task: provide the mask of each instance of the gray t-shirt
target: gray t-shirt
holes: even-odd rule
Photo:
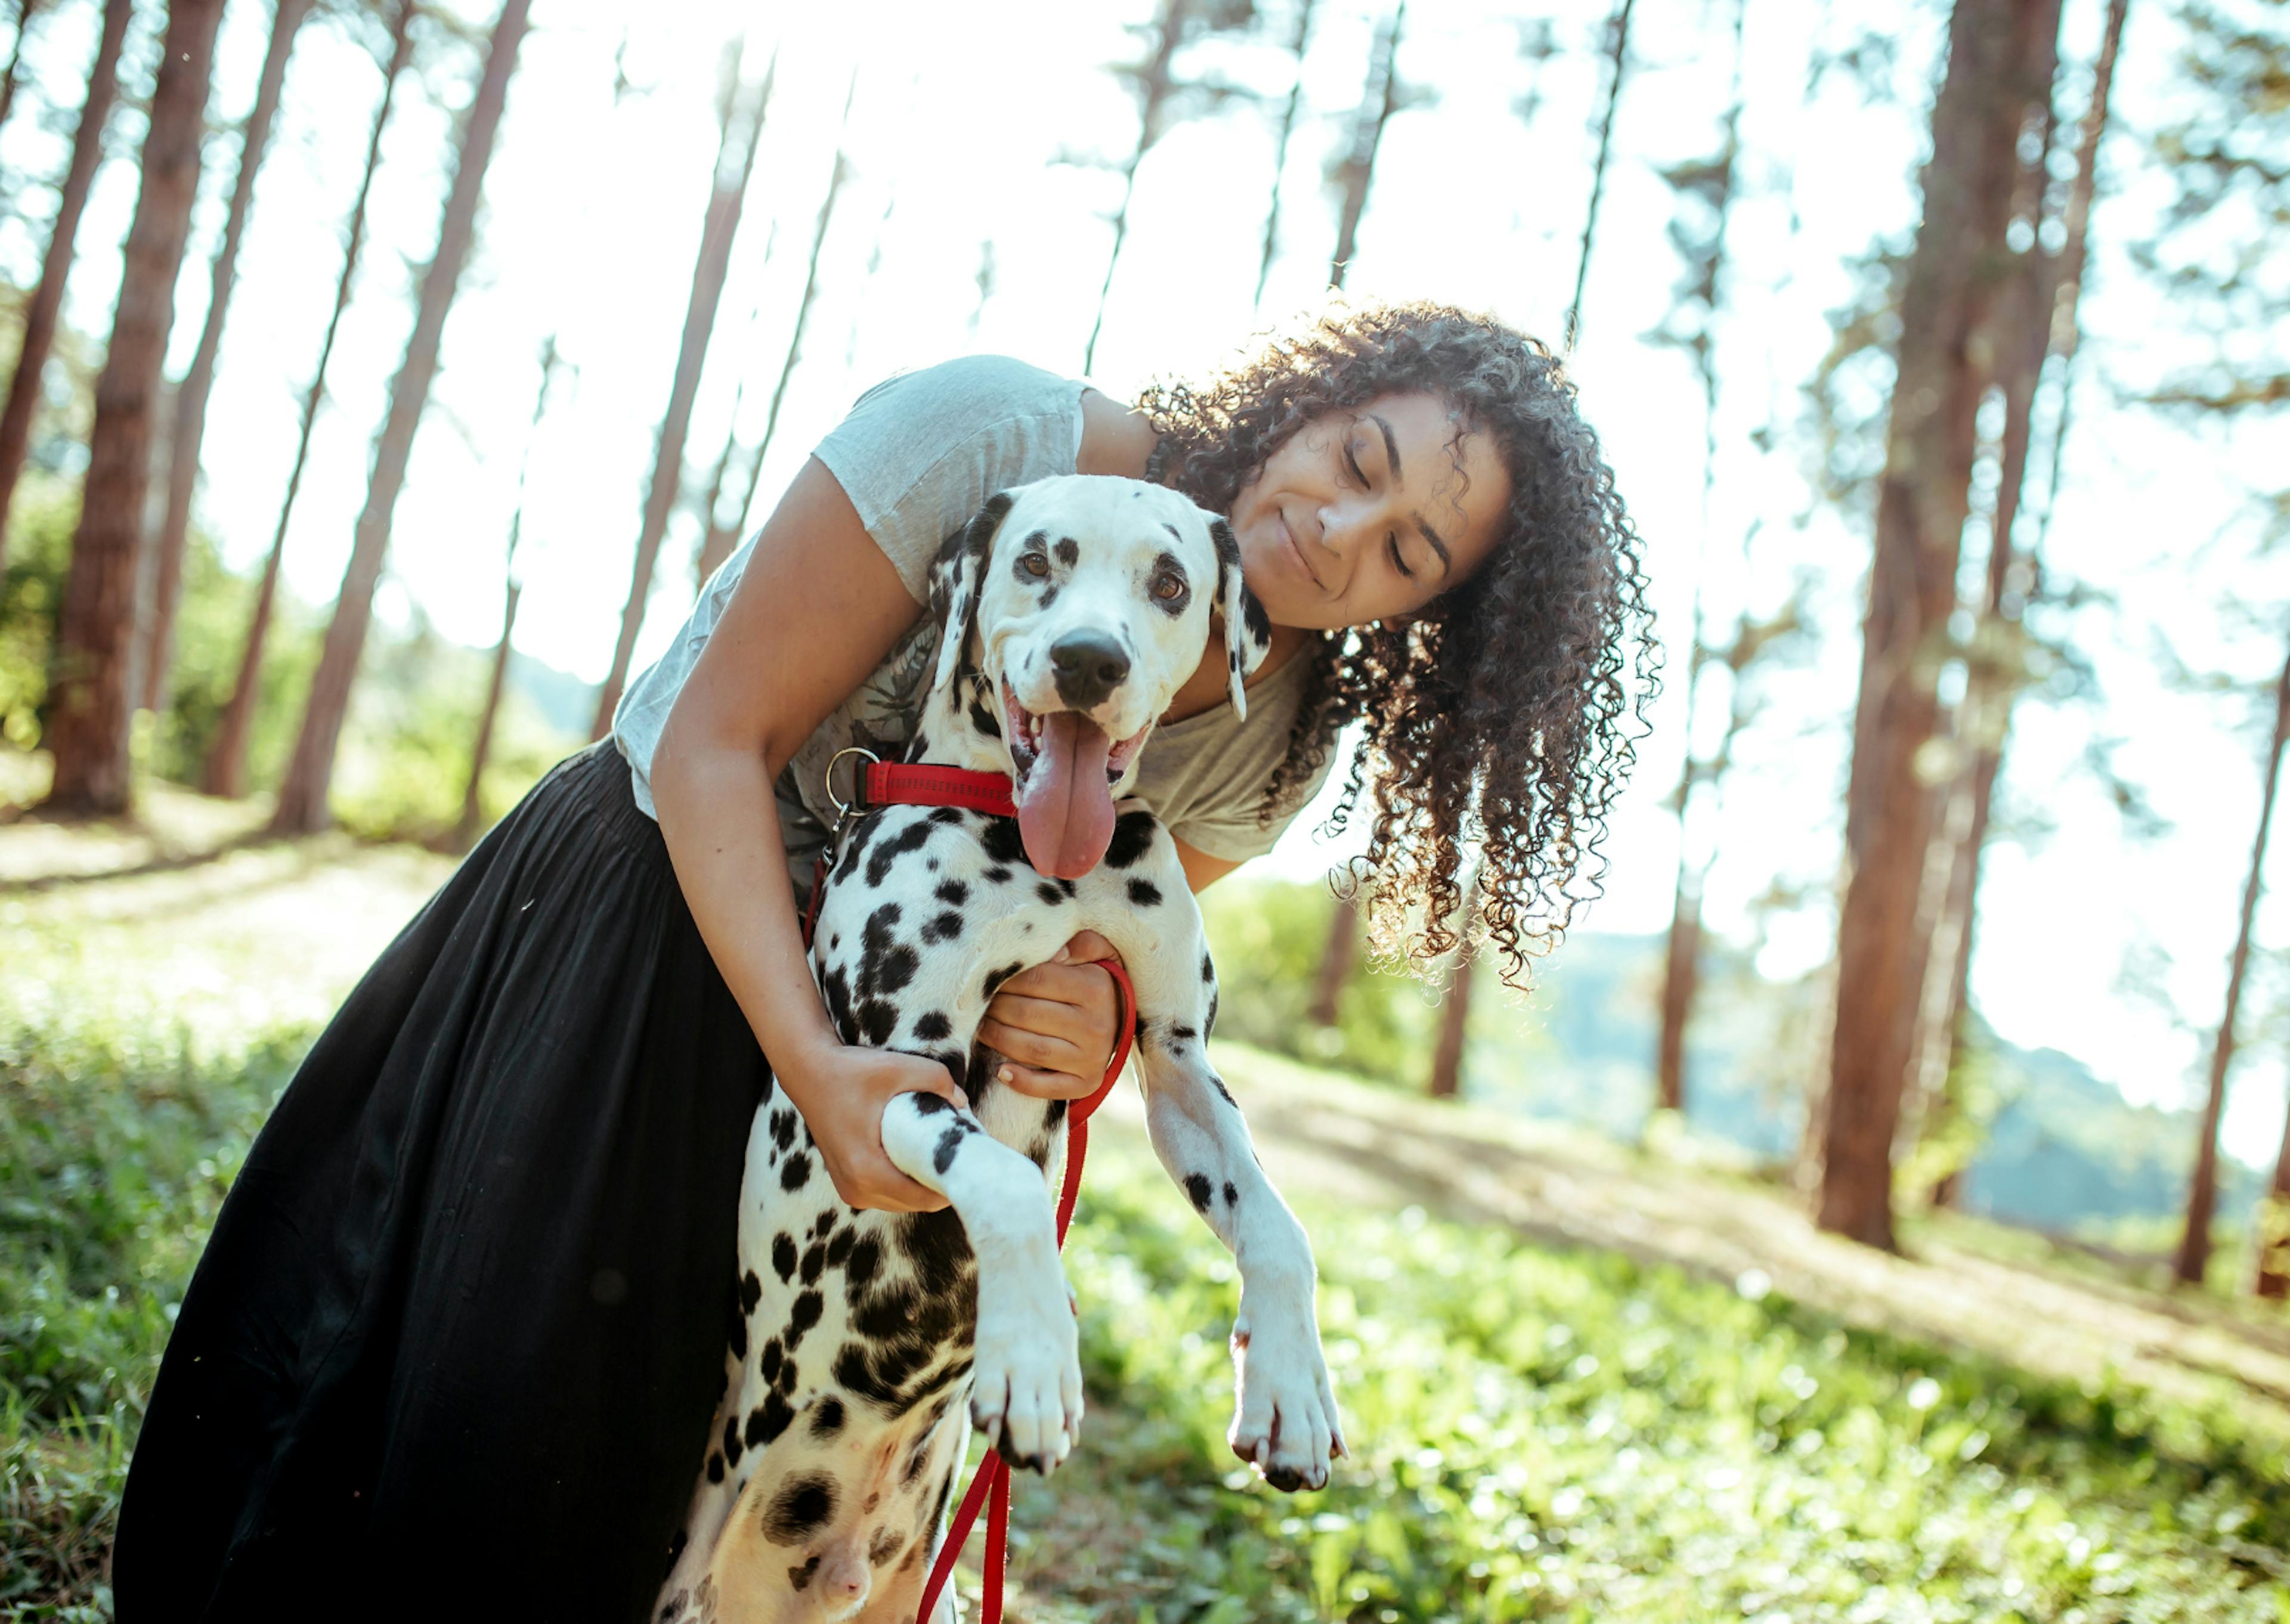
[[[919,605],[927,602],[927,570],[946,536],[962,526],[995,492],[1075,470],[1082,436],[1082,384],[1003,356],[975,356],[901,375],[869,391],[815,452]],[[1148,741],[1132,795],[1151,807],[1178,838],[1213,858],[1237,862],[1268,851],[1328,771],[1290,793],[1268,825],[1258,821],[1265,788],[1286,753],[1309,662],[1300,655],[1251,686],[1245,723],[1227,705],[1157,727]],[[792,881],[805,892],[834,814],[824,780],[828,764],[841,748],[859,744],[891,760],[914,732],[933,672],[940,627],[925,614],[905,634],[861,689],[827,717],[790,762],[774,788]],[[715,572],[667,652],[629,686],[614,715],[613,740],[632,768],[637,805],[656,818],[648,771],[668,714],[745,569],[756,541],[752,536]]]

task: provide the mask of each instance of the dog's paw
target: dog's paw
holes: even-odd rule
[[[1269,1484],[1285,1492],[1324,1488],[1329,1481],[1329,1460],[1348,1452],[1308,1299],[1304,1312],[1253,1315],[1245,1300],[1231,1335],[1237,1389],[1236,1414],[1227,1438],[1235,1455],[1254,1467]]]
[[[1061,1462],[1077,1443],[1084,1409],[1076,1321],[1054,1252],[1026,1268],[981,1272],[971,1418],[1010,1467],[1047,1473]]]

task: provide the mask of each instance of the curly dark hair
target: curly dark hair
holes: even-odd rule
[[[1630,769],[1660,670],[1639,539],[1560,361],[1544,344],[1481,316],[1429,303],[1330,308],[1300,332],[1275,336],[1231,368],[1202,382],[1156,381],[1138,402],[1159,435],[1155,474],[1212,511],[1226,513],[1273,452],[1314,419],[1399,392],[1429,392],[1445,403],[1464,431],[1490,433],[1511,479],[1512,494],[1495,548],[1475,574],[1409,618],[1320,634],[1291,741],[1259,815],[1269,823],[1314,778],[1349,721],[1365,725],[1330,829],[1342,829],[1373,775],[1369,933],[1379,948],[1425,964],[1474,938],[1470,888],[1485,943],[1502,956],[1504,981],[1523,987],[1529,959],[1556,946],[1579,902],[1599,894],[1609,811]],[[1475,880],[1462,878],[1467,845],[1481,851]]]

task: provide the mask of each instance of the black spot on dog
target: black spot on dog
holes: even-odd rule
[[[918,1114],[928,1116],[951,1111],[956,1108],[941,1096],[929,1093],[918,1093],[914,1097],[913,1105]]]
[[[729,1316],[729,1347],[733,1359],[744,1361],[749,1343],[748,1327],[745,1317],[737,1311]]]
[[[781,1169],[781,1180],[783,1190],[793,1191],[801,1188],[808,1181],[812,1169],[811,1157],[806,1155],[791,1157]]]
[[[1243,610],[1244,620],[1249,637],[1260,648],[1269,644],[1270,629],[1269,615],[1254,595],[1243,588]]]
[[[722,1452],[728,1467],[736,1467],[744,1448],[740,1435],[738,1420],[734,1418],[725,1421],[722,1441]]]
[[[784,1361],[778,1384],[781,1393],[792,1395],[799,1379],[797,1363],[792,1356]]]
[[[1045,880],[1037,885],[1035,894],[1043,904],[1054,906],[1066,900],[1064,893],[1052,882]]]
[[[803,1284],[810,1285],[815,1283],[825,1262],[825,1244],[816,1241],[804,1251],[798,1270]]]
[[[933,808],[928,814],[928,821],[941,825],[953,825],[962,823],[965,814],[959,807],[949,805]]]
[[[991,971],[985,977],[982,986],[982,996],[989,1001],[1007,980],[1021,972],[1025,966],[1021,963],[1013,963],[999,969]]]
[[[1069,1102],[1061,1099],[1050,1101],[1045,1112],[1044,1127],[1053,1130],[1065,1120]]]
[[[933,894],[941,900],[953,907],[959,907],[967,901],[969,892],[967,884],[957,879],[949,879],[941,882],[936,888]]]
[[[1213,1191],[1211,1182],[1205,1176],[1197,1172],[1186,1175],[1184,1186],[1189,1197],[1197,1211],[1205,1213],[1211,1203]]]
[[[779,1340],[775,1337],[766,1343],[759,1357],[758,1372],[766,1386],[776,1386],[779,1372],[784,1364],[784,1353]]]
[[[918,850],[925,844],[934,831],[934,825],[926,819],[913,820],[897,835],[875,845],[868,860],[865,871],[866,884],[869,889],[880,888],[901,857]]]
[[[1209,1007],[1206,1014],[1204,1030],[1213,1033],[1216,1020],[1219,1005],[1218,993],[1213,988],[1211,993]]]
[[[981,844],[990,862],[1015,867],[1026,862],[1022,836],[1015,818],[996,818],[989,819],[981,838]]]
[[[846,879],[856,871],[870,842],[881,825],[881,815],[877,813],[861,817],[853,825],[846,844],[833,871],[833,877],[837,880]]]
[[[802,1336],[819,1323],[823,1311],[823,1295],[816,1290],[806,1290],[798,1294],[790,1310],[789,1330],[786,1340],[790,1352],[797,1345]]]
[[[1151,882],[1143,878],[1133,877],[1127,883],[1127,894],[1132,904],[1140,907],[1158,906],[1163,900],[1163,895],[1158,887]]]
[[[949,1125],[937,1145],[933,1156],[933,1167],[942,1176],[949,1171],[957,1156],[962,1141],[973,1130],[968,1121],[958,1116]]]
[[[1205,950],[1200,966],[1201,979],[1204,984],[1212,984],[1215,980],[1212,956]]]
[[[867,1287],[878,1270],[881,1260],[881,1243],[875,1233],[861,1234],[851,1247],[846,1266],[847,1292],[854,1299]]]
[[[745,1438],[749,1447],[766,1445],[777,1439],[793,1420],[794,1412],[780,1393],[775,1391],[767,1395],[763,1404],[749,1413],[746,1425]]]
[[[1173,1042],[1181,1042],[1191,1039],[1197,1036],[1196,1029],[1189,1026],[1172,1022],[1170,1029],[1170,1036]]]
[[[711,1484],[723,1483],[725,1473],[725,1465],[721,1454],[711,1451],[707,1464],[707,1476]]]
[[[797,1252],[792,1236],[783,1232],[775,1236],[773,1244],[773,1267],[783,1284],[791,1281],[797,1263]]]
[[[771,1137],[778,1148],[783,1152],[790,1148],[795,1139],[797,1124],[797,1114],[793,1110],[773,1112],[770,1123]]]
[[[1117,869],[1126,868],[1141,859],[1151,847],[1157,825],[1154,816],[1149,812],[1133,811],[1119,814],[1103,860],[1106,866]]]
[[[822,1438],[831,1436],[843,1427],[845,1418],[845,1410],[840,1400],[830,1396],[821,1399],[814,1408],[810,1428],[813,1437]]]
[[[918,1041],[932,1042],[941,1040],[949,1036],[952,1029],[950,1020],[943,1012],[929,1012],[917,1018],[912,1029],[914,1037]]]
[[[984,736],[998,739],[1002,736],[1002,727],[1000,719],[994,711],[977,698],[973,696],[967,706],[968,719],[974,729]]]
[[[1027,1148],[1025,1154],[1037,1166],[1046,1169],[1052,1144],[1051,1139],[1046,1133],[1036,1137]]]
[[[1070,568],[1077,563],[1079,548],[1076,540],[1069,536],[1058,540],[1052,549],[1059,562]]]
[[[1212,1072],[1209,1076],[1212,1086],[1228,1105],[1237,1110],[1237,1102],[1220,1076]]]
[[[886,902],[873,911],[865,924],[856,990],[862,1000],[882,997],[900,990],[910,981],[918,965],[918,957],[912,947],[898,942],[891,932],[900,920],[901,911],[897,902]]]
[[[806,1590],[821,1562],[821,1556],[813,1555],[798,1566],[790,1566],[787,1572],[791,1589],[799,1594]]]
[[[942,912],[925,924],[921,932],[922,940],[928,946],[956,940],[961,935],[965,922],[962,914],[950,909]]]
[[[1061,584],[1053,580],[1045,584],[1041,588],[1038,596],[1038,607],[1046,610],[1054,604],[1061,589]]]
[[[880,1568],[887,1564],[905,1541],[904,1533],[885,1524],[877,1528],[869,1543],[868,1556],[869,1567]]]
[[[901,1251],[915,1268],[917,1284],[927,1295],[936,1297],[950,1292],[974,1265],[974,1256],[959,1218],[950,1207],[933,1212],[901,1214],[894,1222],[893,1233]]]
[[[1224,1201],[1229,1207],[1237,1204],[1237,1188],[1231,1181],[1226,1181],[1222,1187],[1222,1194]]]
[[[1011,877],[1011,871],[1009,868],[997,864],[984,869],[981,876],[987,883],[997,885],[1007,883]]]
[[[741,1315],[745,1316],[752,1313],[760,1297],[762,1284],[753,1270],[744,1272],[739,1286],[739,1300]]]
[[[786,1546],[801,1545],[833,1518],[840,1493],[837,1479],[823,1472],[807,1472],[793,1476],[780,1488],[762,1514],[763,1532],[772,1543]]]
[[[857,1233],[855,1229],[845,1228],[837,1230],[829,1244],[827,1253],[827,1265],[830,1269],[843,1267],[853,1249]]]
[[[839,1209],[832,1207],[821,1209],[815,1221],[817,1234],[823,1236],[836,1227],[840,1216]]]

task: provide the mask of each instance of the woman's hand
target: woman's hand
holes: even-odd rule
[[[1087,930],[1074,936],[1054,959],[1013,976],[996,993],[977,1036],[1008,1061],[997,1074],[1000,1080],[1025,1094],[1042,1099],[1077,1099],[1093,1093],[1103,1081],[1118,1038],[1122,998],[1110,974],[1092,961],[1117,956],[1106,938]]]
[[[933,1092],[958,1107],[967,1107],[967,1099],[939,1062],[892,1051],[840,1044],[829,1039],[796,1068],[778,1068],[779,1080],[801,1113],[838,1195],[849,1206],[897,1212],[934,1211],[949,1204],[945,1197],[906,1175],[889,1159],[881,1143],[883,1113],[898,1095],[909,1092]]]

